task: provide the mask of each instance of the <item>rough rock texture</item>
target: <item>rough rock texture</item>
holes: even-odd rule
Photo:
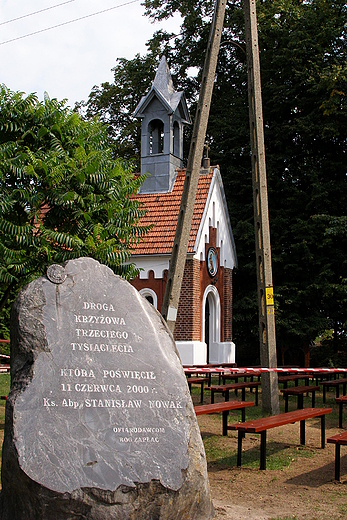
[[[159,314],[130,284],[113,274],[111,270],[91,259],[81,258],[67,263],[62,274],[57,271],[32,283],[21,292],[14,305],[11,328],[11,391],[7,401],[2,466],[2,490],[0,500],[0,520],[80,519],[159,520],[183,519],[209,520],[214,514],[210,494],[205,455],[188,388],[172,336]]]

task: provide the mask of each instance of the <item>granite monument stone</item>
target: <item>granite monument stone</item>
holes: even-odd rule
[[[57,520],[70,519],[169,520],[173,519],[206,520],[213,517],[205,454],[184,373],[171,335],[160,315],[130,284],[90,257],[68,261],[65,266],[50,266],[45,277],[41,277],[22,290],[13,307],[11,329],[11,389],[7,402],[2,467],[2,489],[0,501],[0,519],[5,520]]]

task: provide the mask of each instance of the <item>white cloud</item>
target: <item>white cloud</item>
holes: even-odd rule
[[[162,28],[179,32],[180,18],[160,23],[152,24],[148,17],[144,17],[144,7],[138,2],[123,6],[128,0],[74,0],[59,7],[11,23],[0,25],[0,81],[13,91],[36,92],[41,100],[46,90],[51,98],[68,99],[69,105],[73,106],[75,102],[87,98],[93,86],[113,79],[111,70],[117,59],[123,57],[131,60],[137,53],[144,54],[146,50],[145,44],[155,30]],[[61,3],[65,0],[2,0],[0,4],[0,23]],[[119,8],[47,31],[1,45],[2,42],[12,39],[110,8],[119,6]]]

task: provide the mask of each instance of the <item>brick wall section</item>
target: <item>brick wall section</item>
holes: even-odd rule
[[[140,279],[139,276],[131,280],[131,284],[139,291],[145,288],[151,289],[156,293],[157,297],[157,307],[160,313],[164,297],[165,290],[167,277],[167,270],[164,274],[164,278],[154,278],[154,271],[149,271],[149,279]]]
[[[224,313],[223,320],[224,325],[223,328],[223,336],[221,336],[222,341],[232,341],[232,301],[233,297],[232,286],[232,269],[224,268],[224,294],[223,315]]]
[[[202,261],[196,259],[190,258],[186,260],[174,336],[176,341],[202,341],[202,301],[205,290],[209,285],[214,285],[219,293],[221,307],[220,326],[220,337],[221,341],[228,342],[232,341],[232,301],[233,297],[232,288],[232,269],[228,269],[220,266],[215,277],[211,277],[208,273],[205,259]],[[153,271],[150,271],[148,280],[142,280],[138,277],[130,282],[139,290],[146,288],[151,288],[157,294],[158,304],[158,310],[161,311],[165,291],[167,276],[167,271],[164,275],[164,279],[155,279]],[[209,240],[205,247],[205,256],[209,247],[216,247],[219,264],[220,249],[216,245],[217,230],[210,226],[209,231]]]
[[[187,259],[186,262],[182,284],[174,336],[176,341],[183,341],[192,340],[201,341],[201,299],[202,297],[200,293],[200,261],[195,259]]]

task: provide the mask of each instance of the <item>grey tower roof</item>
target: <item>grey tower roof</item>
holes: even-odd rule
[[[180,103],[182,104],[183,122],[190,124],[191,120],[187,106],[184,92],[179,92],[175,91],[170,71],[165,56],[163,56],[160,61],[158,69],[150,90],[147,95],[143,96],[134,113],[134,117],[144,117],[144,112],[155,95],[162,103],[169,114],[174,113]]]

